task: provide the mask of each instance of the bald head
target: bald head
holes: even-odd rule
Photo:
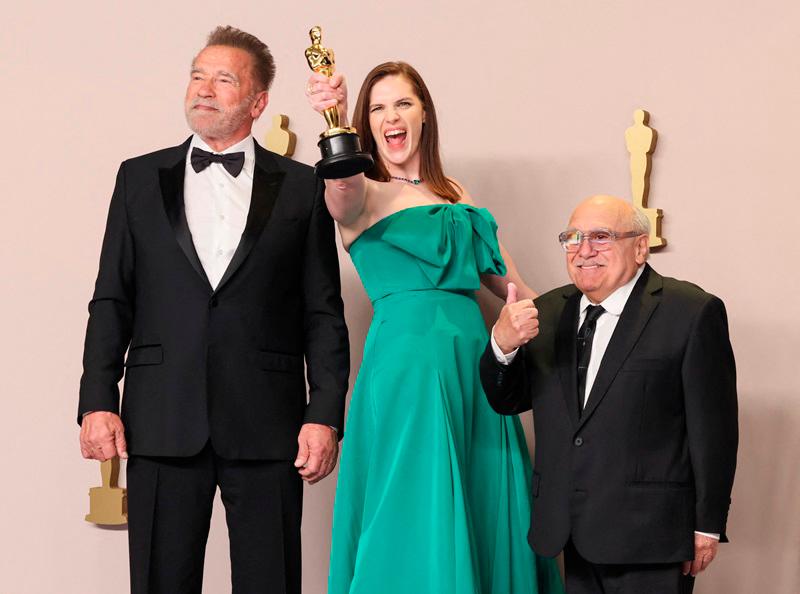
[[[636,231],[635,237],[618,238],[605,246],[592,246],[589,241],[583,241],[577,251],[566,253],[568,272],[575,285],[594,303],[600,303],[618,288],[624,285],[634,277],[639,267],[646,261],[649,251],[649,222],[646,216],[628,202],[616,197],[605,195],[597,195],[584,200],[573,211],[568,228],[580,231],[584,234],[600,230],[611,231],[618,235]]]
[[[608,195],[596,195],[583,200],[573,211],[570,221],[570,227],[572,227],[572,221],[576,218],[598,215],[614,220],[614,225],[606,228],[617,231],[638,231],[643,234],[649,234],[650,230],[649,220],[642,211],[623,199]]]

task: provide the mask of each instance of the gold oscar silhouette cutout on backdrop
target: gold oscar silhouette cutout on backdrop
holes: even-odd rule
[[[349,177],[369,170],[374,164],[371,154],[362,151],[359,137],[355,128],[340,125],[338,106],[333,106],[324,110],[323,115],[329,128],[320,135],[318,144],[323,158],[315,164],[315,173],[322,179],[339,179]],[[335,63],[333,50],[322,45],[322,29],[315,25],[309,32],[312,45],[305,50],[305,56],[310,69],[329,78],[335,73]]]
[[[291,157],[294,153],[296,142],[296,135],[288,128],[289,118],[286,114],[278,114],[272,117],[273,126],[266,135],[265,140],[265,144],[267,149],[282,156],[286,156]]]
[[[118,481],[120,469],[120,461],[118,457],[101,462],[102,486],[89,489],[90,505],[90,513],[84,517],[86,521],[101,525],[122,525],[127,524],[127,496],[126,489],[118,487]]]
[[[650,220],[651,228],[649,243],[651,248],[662,247],[668,242],[661,236],[661,220],[663,216],[663,210],[647,207],[649,188],[649,181],[651,170],[651,157],[657,141],[657,132],[648,126],[649,113],[642,109],[638,109],[633,113],[634,125],[628,128],[625,133],[625,139],[630,158],[631,187],[633,203],[644,211]]]

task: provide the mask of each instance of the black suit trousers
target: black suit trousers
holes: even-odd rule
[[[204,559],[214,496],[219,485],[229,532],[233,594],[299,594],[301,587],[301,554],[300,533],[302,506],[302,481],[292,463],[287,461],[238,461],[221,458],[208,443],[199,454],[189,457],[165,457],[131,456],[127,466],[131,594],[201,594]]]
[[[691,576],[683,576],[681,563],[612,564],[598,564],[592,563],[581,556],[570,539],[565,547],[564,554],[566,594],[692,594],[695,579]]]

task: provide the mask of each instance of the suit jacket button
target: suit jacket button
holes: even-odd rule
[[[584,441],[582,437],[579,436],[574,439],[574,444],[576,447],[580,447],[583,445]]]
[[[217,307],[218,303],[217,297],[212,297],[209,302],[209,309]]]

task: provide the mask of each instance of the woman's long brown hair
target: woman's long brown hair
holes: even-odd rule
[[[420,165],[420,176],[435,194],[453,203],[459,202],[461,195],[460,189],[456,183],[444,175],[439,152],[438,125],[434,104],[427,87],[418,72],[406,62],[385,62],[372,69],[367,75],[361,87],[354,111],[353,123],[361,138],[363,150],[370,153],[374,160],[374,166],[366,172],[366,176],[377,181],[387,182],[391,179],[388,170],[380,157],[371,131],[369,119],[369,102],[372,89],[376,82],[387,76],[400,75],[406,78],[411,84],[425,111],[425,120],[423,124],[419,148],[421,154]]]

